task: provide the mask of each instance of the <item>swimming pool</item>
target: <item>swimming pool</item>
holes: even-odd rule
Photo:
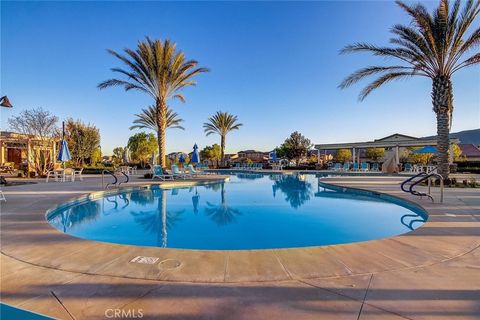
[[[76,237],[99,241],[134,245],[189,249],[228,250],[287,248],[329,245],[371,240],[399,235],[420,227],[427,219],[427,214],[419,207],[393,197],[369,192],[325,185],[314,175],[299,175],[244,173],[231,174],[230,180],[191,187],[165,188],[155,186],[110,192],[98,197],[90,197],[62,205],[46,214],[48,222],[60,231]]]

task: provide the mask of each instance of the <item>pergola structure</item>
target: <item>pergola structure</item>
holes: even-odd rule
[[[351,149],[352,151],[352,158],[358,160],[355,162],[360,162],[360,152],[356,152],[361,149],[376,148],[384,148],[387,150],[394,150],[395,154],[395,159],[397,166],[400,162],[400,157],[399,153],[401,148],[432,146],[436,146],[437,142],[436,138],[418,138],[397,133],[380,139],[364,142],[344,143],[322,144],[316,144],[314,148],[318,150],[319,159],[322,151],[326,154],[326,150]],[[450,138],[450,144],[449,161],[453,164],[453,144],[458,144],[460,141],[454,138]]]
[[[45,156],[55,162],[55,157],[57,150],[57,141],[54,139],[41,139],[41,138],[29,135],[11,132],[2,131],[0,134],[0,165],[3,165],[7,163],[12,163],[15,169],[19,169],[22,164],[26,164],[29,171],[33,169],[32,165],[34,161],[33,157],[41,152],[43,152]]]

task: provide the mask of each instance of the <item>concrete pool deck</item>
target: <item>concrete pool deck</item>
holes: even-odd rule
[[[106,319],[110,308],[133,312],[142,310],[143,319],[429,319],[480,319],[480,189],[446,189],[444,204],[438,204],[402,193],[398,184],[406,177],[375,177],[362,175],[322,179],[324,182],[383,192],[417,202],[429,212],[429,220],[424,226],[410,233],[387,239],[333,246],[272,250],[226,251],[181,250],[119,245],[82,240],[61,233],[45,222],[45,212],[56,205],[85,194],[101,190],[99,178],[88,177],[82,182],[42,183],[2,188],[8,201],[1,203],[1,257],[0,290],[2,302],[61,319]],[[137,256],[158,257],[158,261],[151,265],[130,262]],[[130,185],[143,185],[147,180],[135,179]]]

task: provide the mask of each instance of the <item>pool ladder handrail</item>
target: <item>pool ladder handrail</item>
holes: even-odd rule
[[[428,172],[422,172],[404,181],[401,185],[402,191],[421,197],[425,196],[431,199],[432,202],[434,202],[434,198],[431,195],[431,178],[435,177],[440,180],[440,198],[439,203],[443,203],[444,191],[444,184],[443,177],[439,174],[435,172],[436,168]],[[428,181],[428,193],[423,193],[415,190],[412,188],[426,180]],[[410,182],[408,190],[405,189],[406,185]],[[422,177],[415,181],[414,181],[417,177]]]
[[[125,181],[119,183],[118,186],[119,186],[123,183],[128,183],[129,181],[129,177],[125,172],[121,171],[119,172],[124,175],[126,179]]]
[[[102,172],[102,188],[107,189],[111,185],[116,185],[118,181],[118,178],[116,176],[112,171],[104,169]],[[105,173],[106,173],[112,176],[115,180],[112,182],[105,185],[104,180]]]
[[[110,186],[115,186],[115,185],[120,186],[123,183],[128,183],[129,181],[129,177],[125,172],[121,171],[118,171],[126,177],[125,181],[120,182],[118,183],[118,180],[116,173],[106,169],[102,171],[102,189],[105,184],[105,187],[103,188],[107,189]],[[115,179],[114,181],[110,183],[104,184],[104,179],[105,173],[109,174],[110,175]]]

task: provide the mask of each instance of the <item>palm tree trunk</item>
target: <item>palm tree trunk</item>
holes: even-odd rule
[[[166,166],[166,139],[165,135],[166,129],[166,113],[167,111],[166,104],[161,101],[158,98],[156,102],[157,114],[157,136],[159,152],[159,163],[164,169]]]
[[[224,163],[224,157],[225,143],[226,137],[225,135],[221,135],[221,164],[223,167]]]
[[[448,178],[449,172],[449,159],[448,155],[450,142],[449,137],[451,122],[451,113],[453,109],[453,105],[452,84],[450,78],[443,76],[439,76],[433,79],[432,96],[433,109],[436,114],[437,120],[437,150],[438,172],[444,179]]]

